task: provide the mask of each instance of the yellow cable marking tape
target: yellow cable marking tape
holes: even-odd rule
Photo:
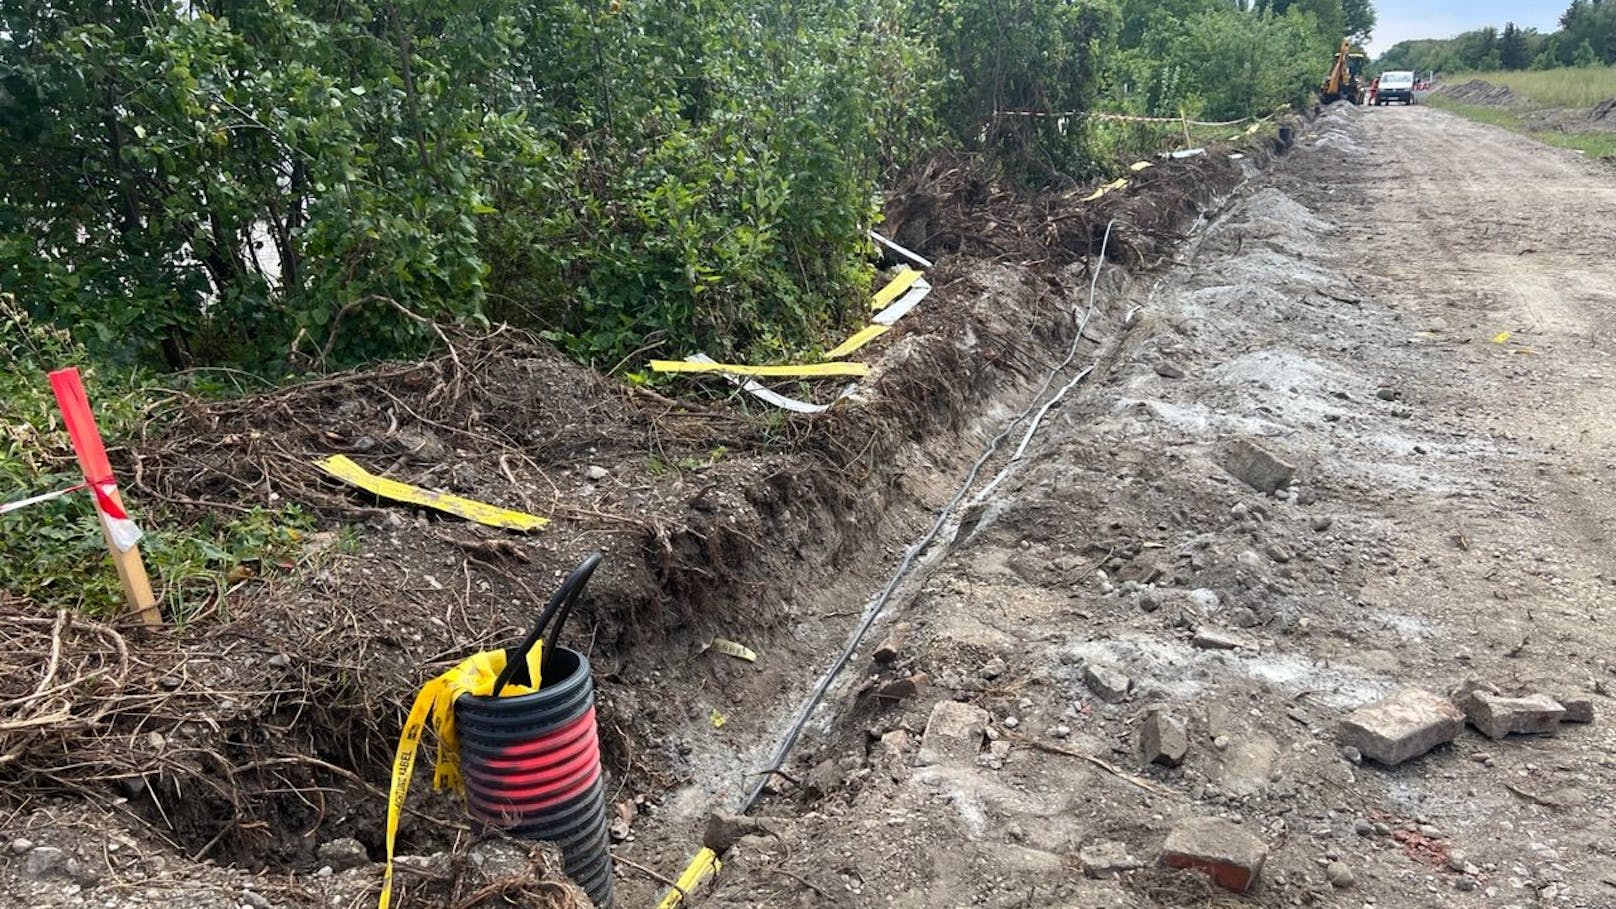
[[[716,854],[711,849],[704,847],[695,855],[676,881],[674,886],[668,890],[656,909],[674,909],[684,897],[693,891],[708,879],[717,874],[722,865]]]
[[[549,519],[443,493],[431,491],[371,474],[346,456],[337,455],[314,463],[332,476],[384,498],[427,507],[453,514],[485,525],[521,531],[529,531],[542,528],[549,524]]]
[[[1502,331],[1492,338],[1494,344],[1504,344],[1511,338],[1511,332],[1507,331]]]
[[[1121,189],[1129,185],[1129,181],[1125,178],[1120,178],[1112,182],[1100,187],[1088,196],[1079,201],[1087,202],[1095,200],[1112,191]]]
[[[710,649],[749,662],[756,662],[757,656],[754,651],[736,642],[722,638],[714,638],[710,645]]]
[[[872,309],[877,310],[883,309],[894,301],[921,277],[921,272],[904,266],[890,282],[873,296]]]
[[[722,373],[753,376],[774,377],[864,376],[869,374],[869,366],[862,363],[827,363],[773,366],[758,366],[687,361],[651,360],[650,367],[653,371],[679,373]]]
[[[835,348],[825,354],[826,359],[839,359],[847,356],[857,351],[870,341],[890,330],[889,326],[873,324],[857,332]]]
[[[1145,161],[1139,161],[1129,166],[1131,171],[1137,172],[1154,166],[1151,162]]]
[[[1244,135],[1251,135],[1261,128],[1261,121],[1254,123],[1244,131]]]
[[[506,651],[497,650],[477,653],[425,684],[418,693],[401,732],[393,767],[385,833],[386,859],[383,883],[378,905],[379,909],[388,909],[391,900],[397,828],[413,774],[416,755],[428,718],[432,719],[437,741],[433,780],[433,790],[449,789],[462,794],[464,785],[459,768],[458,737],[454,721],[453,703],[461,694],[490,695],[498,675],[506,666]],[[508,683],[501,697],[532,693],[537,688],[542,664],[542,647],[536,644],[528,653],[526,660],[529,677],[536,685],[528,686]]]

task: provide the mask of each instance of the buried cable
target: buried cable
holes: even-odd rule
[[[987,444],[970,468],[960,487],[939,513],[927,532],[907,549],[898,567],[876,598],[871,601],[843,649],[818,680],[777,745],[768,766],[740,805],[741,812],[750,811],[760,799],[771,777],[781,769],[811,715],[854,654],[876,619],[891,600],[920,556],[937,538],[952,516],[954,509],[965,499],[983,469],[1017,425],[1033,414],[1038,402],[1054,383],[1056,377],[1076,359],[1083,335],[1095,307],[1098,280],[1115,220],[1108,222],[1093,272],[1087,306],[1079,320],[1066,358],[1048,372],[1029,405],[1008,422]],[[1060,391],[1058,395],[1040,409],[1021,446],[1022,451],[1050,406],[1078,380],[1091,371],[1091,366]]]

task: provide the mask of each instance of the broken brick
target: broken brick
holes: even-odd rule
[[[1267,844],[1243,827],[1221,818],[1201,817],[1178,822],[1169,833],[1161,855],[1161,862],[1169,867],[1201,870],[1221,887],[1239,893],[1246,893],[1256,882],[1268,852]]]

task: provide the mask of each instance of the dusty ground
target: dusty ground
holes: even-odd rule
[[[1616,779],[1607,615],[1616,593],[1612,440],[1616,387],[1616,178],[1576,156],[1424,107],[1335,112],[1318,122],[1292,155],[1256,181],[1149,298],[1119,357],[1079,399],[1057,410],[1017,472],[994,492],[893,614],[918,630],[899,666],[929,673],[931,688],[894,709],[851,708],[844,689],[837,719],[799,747],[798,780],[761,806],[771,833],[740,841],[708,906],[1195,906],[1220,899],[1179,874],[1146,869],[1109,881],[1086,880],[1074,859],[1083,846],[1114,839],[1149,863],[1175,820],[1208,813],[1238,819],[1274,849],[1252,901],[1259,906],[1616,906],[1611,788]],[[1405,683],[1445,689],[1471,675],[1510,688],[1592,695],[1598,719],[1551,737],[1489,741],[1467,730],[1455,744],[1393,770],[1349,761],[1336,744],[1336,723],[1347,710]],[[987,708],[998,740],[973,766],[911,766],[931,704],[945,697]],[[1217,466],[1221,450],[1245,436],[1301,466],[1290,496],[1261,497]],[[1161,705],[1190,725],[1190,753],[1179,771],[1141,766],[1133,736],[1147,705]],[[1133,679],[1121,703],[1105,703],[1083,681],[1089,663],[1111,663]],[[1191,632],[1207,625],[1245,635],[1251,650],[1196,650]],[[1145,789],[1083,760],[1036,746],[1098,756],[1163,788]],[[871,670],[861,655],[847,687]],[[1184,371],[1180,380],[1157,374],[1168,362]]]
[[[1616,907],[1609,787],[1616,776],[1603,609],[1615,597],[1610,409],[1616,404],[1616,177],[1576,156],[1424,107],[1334,111],[1303,132],[1298,149],[1244,184],[1227,207],[1176,247],[1167,243],[1217,191],[1183,199],[1183,223],[1120,234],[1111,271],[1073,367],[1098,366],[1047,418],[1019,461],[996,458],[843,675],[757,811],[771,833],[741,840],[703,906],[1198,906],[1226,900],[1190,875],[1143,868],[1112,880],[1086,879],[1076,855],[1097,840],[1117,841],[1148,865],[1174,820],[1209,813],[1238,819],[1273,848],[1255,905]],[[369,514],[355,553],[311,566],[309,584],[175,647],[201,721],[120,727],[136,770],[184,733],[199,754],[227,753],[257,784],[231,824],[208,787],[164,794],[167,804],[219,825],[165,833],[149,795],[97,763],[86,792],[30,795],[1,817],[0,892],[20,905],[359,906],[374,900],[380,830],[374,822],[397,707],[428,668],[510,634],[531,606],[516,579],[544,589],[582,546],[608,544],[620,562],[586,608],[578,636],[597,648],[614,799],[641,803],[620,855],[619,906],[652,905],[662,886],[634,864],[671,877],[698,844],[707,811],[740,802],[803,695],[905,550],[957,488],[978,448],[1030,401],[1043,371],[1066,351],[1059,325],[1086,302],[1084,268],[1038,262],[1035,227],[974,241],[1017,254],[940,269],[937,320],[918,322],[884,351],[863,412],[896,429],[853,420],[854,458],[805,431],[794,447],[726,421],[720,457],[694,417],[652,402],[593,397],[598,436],[583,440],[539,400],[531,418],[566,444],[541,465],[498,463],[484,440],[505,438],[475,387],[437,430],[468,464],[467,490],[521,504],[525,481],[567,469],[549,497],[572,528],[521,544],[528,561],[479,562],[457,526]],[[1394,771],[1348,761],[1334,735],[1344,711],[1405,683],[1442,690],[1470,675],[1510,688],[1592,694],[1598,719],[1552,738],[1460,741]],[[452,905],[492,876],[461,874],[467,864],[524,869],[522,856],[472,851],[445,801],[424,800],[406,836],[413,905]],[[350,692],[340,653],[286,651],[294,621],[327,621],[379,586],[400,596],[362,604],[387,633],[369,644],[395,664],[385,683]],[[259,714],[218,712],[220,692],[287,664],[343,702],[363,737],[291,704]],[[934,703],[951,697],[989,710],[995,742],[974,764],[915,767],[917,742]],[[1301,468],[1286,496],[1260,496],[1217,466],[1228,445],[1253,438]],[[900,619],[916,631],[887,677],[926,672],[921,693],[893,704],[862,696],[872,644]],[[1188,723],[1191,751],[1179,770],[1143,766],[1133,739],[1153,704]],[[322,426],[347,444],[388,421],[398,387],[360,396],[349,422]],[[1094,696],[1084,670],[1104,663],[1132,678],[1131,693],[1115,704]],[[762,653],[756,666],[699,649],[716,632],[743,639]],[[1212,653],[1190,645],[1202,626],[1240,635],[1250,648]],[[263,773],[295,739],[316,744],[289,779]],[[588,480],[591,463],[648,447],[662,454]],[[1060,209],[1030,210],[1070,250]],[[360,838],[343,862],[328,847],[343,834]],[[714,554],[746,559],[702,580]],[[1163,248],[1180,261],[1151,268]]]

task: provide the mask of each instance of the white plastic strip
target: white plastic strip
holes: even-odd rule
[[[0,515],[21,509],[26,507],[55,499],[85,488],[84,483],[73,487],[0,504]]]
[[[934,263],[912,251],[873,231],[869,231],[869,236],[878,243],[910,260],[923,268],[932,268]]]
[[[872,318],[873,323],[890,326],[912,309],[928,295],[932,288],[930,284],[924,278],[920,278],[899,298]]]
[[[827,412],[836,402],[851,395],[856,387],[850,383],[838,396],[836,400],[828,404],[818,404],[799,400],[779,394],[769,389],[754,379],[744,378],[724,373],[724,377],[743,390],[765,402],[790,411],[807,414]],[[717,362],[703,354],[697,354],[686,358],[690,362],[712,363]]]

